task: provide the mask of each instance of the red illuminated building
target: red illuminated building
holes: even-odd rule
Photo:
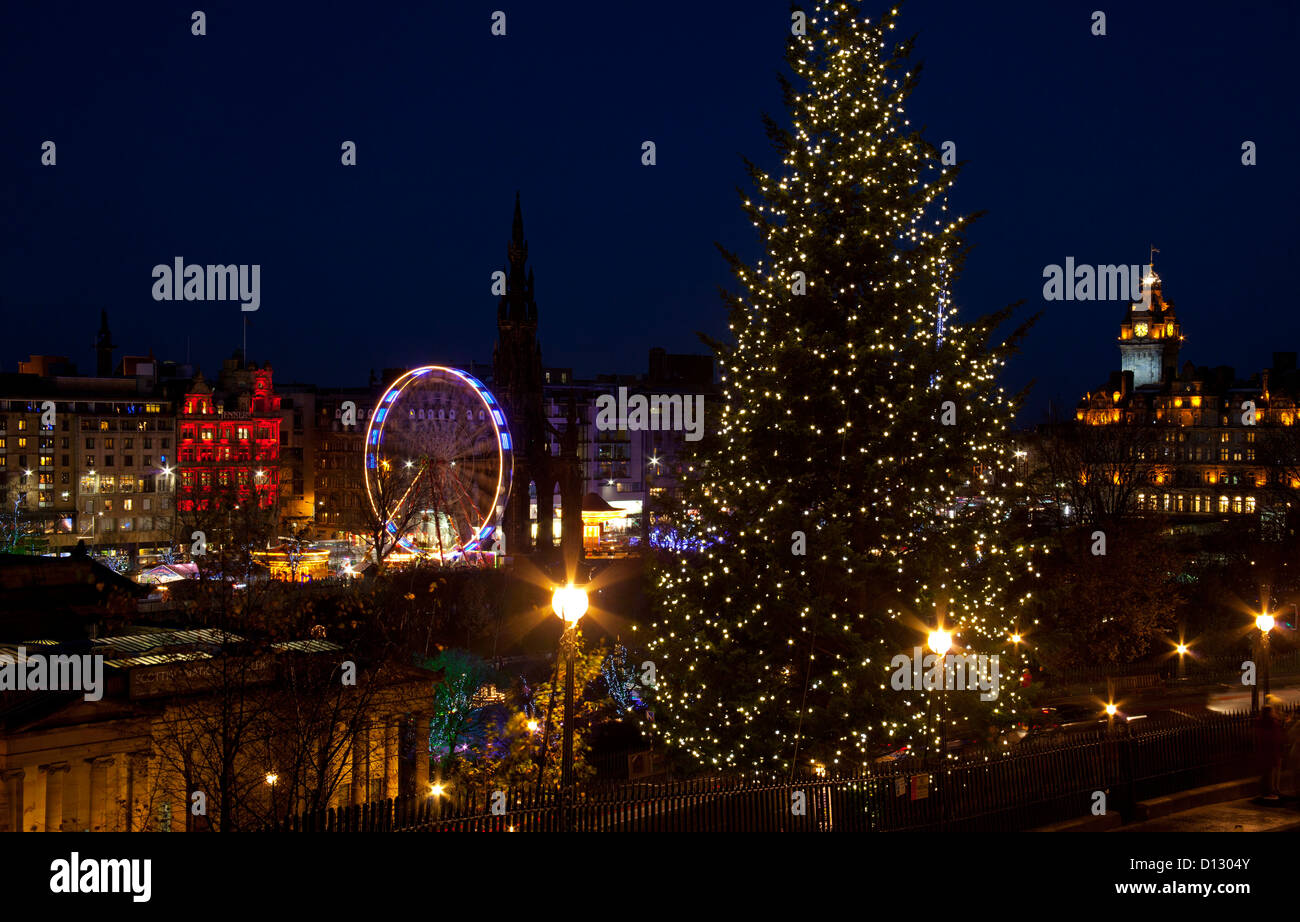
[[[185,396],[177,418],[177,509],[182,512],[218,508],[226,503],[240,504],[256,495],[259,507],[272,508],[277,500],[280,445],[280,398],[273,393],[271,365],[237,368],[229,361],[219,380],[217,393],[199,374]]]

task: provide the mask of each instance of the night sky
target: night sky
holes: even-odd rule
[[[274,362],[277,380],[363,385],[371,368],[490,360],[496,329],[489,274],[503,265],[515,192],[521,190],[546,363],[586,373],[644,371],[649,347],[704,352],[694,332],[726,333],[718,287],[731,284],[714,240],[752,259],[757,240],[738,206],[743,154],[774,168],[760,113],[784,119],[776,80],[789,27],[789,3],[758,0],[688,4],[510,2],[261,4],[13,2],[0,7],[0,72],[6,103],[0,123],[0,370],[12,372],[28,352],[66,354],[90,372],[100,309],[108,309],[119,351],[196,361],[210,374],[239,343],[241,316],[250,317],[249,357]],[[1005,379],[1012,390],[1038,379],[1023,419],[1036,419],[1052,399],[1071,405],[1117,366],[1121,302],[1043,302],[1043,267],[1051,263],[1145,263],[1150,243],[1188,340],[1182,358],[1257,371],[1276,349],[1300,349],[1300,316],[1294,295],[1297,16],[1295,3],[1061,2],[976,3],[909,0],[899,31],[919,33],[915,56],[926,68],[908,114],[934,144],[953,139],[965,166],[952,204],[964,212],[984,210],[955,300],[968,317],[1022,299],[1045,314]],[[260,263],[262,309],[243,316],[234,302],[154,302],[150,269],[180,256],[197,263]],[[339,165],[342,141],[357,142],[358,166]],[[1092,9],[1107,12],[1107,36],[1090,35]],[[57,142],[57,167],[40,166],[42,141]],[[207,13],[207,36],[190,35],[192,9]],[[507,12],[507,36],[490,35],[492,10]],[[657,143],[658,166],[641,166],[641,142]],[[1242,141],[1258,144],[1258,166],[1241,165]]]

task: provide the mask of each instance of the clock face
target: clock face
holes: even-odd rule
[[[1134,327],[1134,333],[1136,337],[1145,337],[1148,333],[1148,325],[1145,323],[1137,323]]]

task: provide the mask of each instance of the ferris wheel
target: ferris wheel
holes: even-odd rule
[[[432,365],[410,370],[397,379],[382,396],[368,426],[365,439],[365,482],[371,507],[383,521],[396,546],[423,558],[449,563],[478,557],[494,543],[509,494],[513,470],[512,444],[504,411],[486,387],[473,376],[454,368]]]

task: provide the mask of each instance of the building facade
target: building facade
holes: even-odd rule
[[[198,374],[185,395],[176,422],[178,436],[176,506],[181,513],[205,512],[227,503],[255,502],[259,508],[274,508],[279,498],[281,409],[279,397],[274,393],[270,363],[260,367],[228,359],[215,390]]]
[[[1240,516],[1263,516],[1266,525],[1278,526],[1300,482],[1296,421],[1300,379],[1294,352],[1274,352],[1272,366],[1246,379],[1239,379],[1232,368],[1178,365],[1179,351],[1185,339],[1172,302],[1164,298],[1160,276],[1149,265],[1141,302],[1131,303],[1120,329],[1121,367],[1102,388],[1089,392],[1077,405],[1075,421],[1086,426],[1127,426],[1142,434],[1128,448],[1139,482],[1133,494],[1133,510],[1188,519],[1210,520]]]
[[[66,554],[82,542],[93,555],[108,558],[121,569],[154,561],[170,545],[173,521],[172,485],[168,461],[174,454],[175,410],[160,379],[157,363],[126,359],[117,375],[103,378],[29,373],[0,376],[0,477],[8,513],[24,520],[28,552]],[[66,361],[55,366],[35,356],[22,366],[37,371],[75,371]]]

